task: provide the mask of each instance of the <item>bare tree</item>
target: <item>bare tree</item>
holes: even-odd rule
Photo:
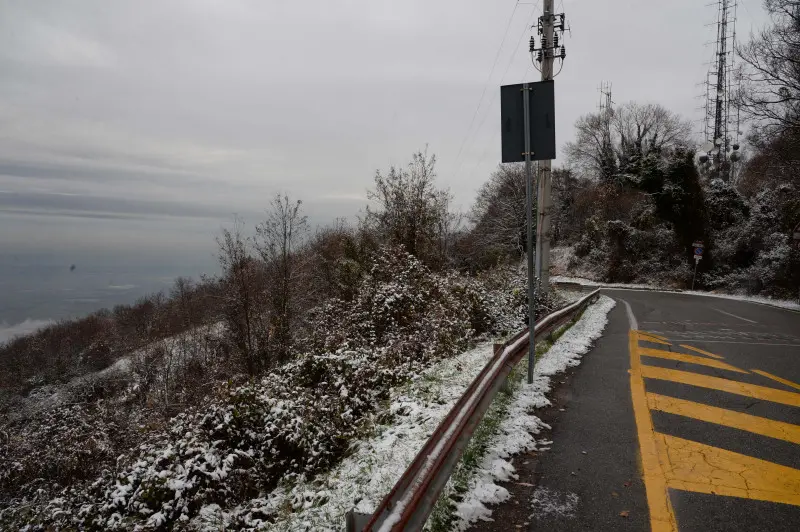
[[[551,224],[552,241],[554,246],[559,245],[577,240],[582,234],[585,222],[589,215],[585,206],[584,193],[591,188],[591,183],[584,179],[578,178],[570,169],[553,169],[552,176],[552,194],[553,204],[551,210]]]
[[[366,239],[362,236],[343,219],[336,219],[333,224],[322,228],[318,228],[307,250],[310,256],[307,265],[310,279],[317,294],[314,302],[318,303],[330,297],[350,301],[356,296],[358,283],[366,267],[371,250],[365,248]]]
[[[737,47],[737,51],[744,64],[742,74],[744,86],[737,99],[743,111],[765,135],[771,136],[800,128],[800,0],[764,0],[764,6],[770,15],[772,24],[756,34],[751,34],[749,42]]]
[[[367,209],[367,220],[373,224],[390,243],[403,245],[407,251],[431,265],[440,265],[443,258],[440,237],[447,223],[450,194],[447,189],[438,189],[435,184],[435,155],[428,156],[427,149],[414,154],[407,168],[400,168],[392,166],[386,176],[377,171],[375,178],[375,188],[368,191],[368,198],[378,204],[378,210]]]
[[[611,179],[617,172],[617,165],[616,156],[611,138],[611,113],[598,113],[581,116],[575,124],[576,132],[575,141],[566,144],[567,157],[574,168],[584,176],[590,176],[595,179],[604,180]]]
[[[269,296],[272,312],[270,322],[271,339],[276,357],[276,362],[280,364],[288,360],[292,342],[293,329],[295,318],[294,295],[297,290],[299,269],[296,262],[298,251],[307,233],[307,218],[301,212],[301,200],[291,201],[287,195],[277,195],[273,200],[266,220],[257,226],[257,233],[255,246],[266,265],[269,282]]]
[[[470,215],[470,221],[474,224],[473,233],[477,250],[481,253],[494,255],[498,259],[519,256],[525,252],[526,232],[526,186],[524,165],[519,164],[500,165],[487,182],[480,189]]]
[[[267,315],[264,291],[264,269],[261,263],[253,258],[248,241],[243,234],[243,222],[236,217],[232,229],[223,229],[221,236],[217,240],[219,248],[218,260],[222,269],[221,288],[223,303],[223,313],[226,324],[227,336],[242,358],[246,371],[253,376],[268,366],[268,332],[265,322]]]
[[[583,115],[576,123],[576,140],[566,145],[567,156],[571,165],[581,176],[599,180],[608,180],[620,172],[628,173],[636,171],[636,165],[647,156],[662,156],[675,149],[689,147],[692,140],[692,127],[689,121],[657,104],[642,104],[631,102],[621,106],[609,113]]]
[[[442,214],[439,219],[437,224],[438,238],[440,245],[440,253],[441,257],[451,259],[451,252],[458,234],[462,227],[465,218],[464,213],[449,210],[452,197],[449,193],[445,199],[445,203]]]

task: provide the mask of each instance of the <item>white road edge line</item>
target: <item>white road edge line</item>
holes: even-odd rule
[[[716,311],[726,315],[732,317],[751,323],[758,324],[758,322],[753,320],[748,319],[716,308],[714,307],[709,307],[712,309]]]
[[[746,299],[739,299],[732,295],[707,293],[700,293],[688,291],[668,290],[653,288],[646,289],[644,288],[628,288],[608,286],[599,283],[595,284],[585,285],[581,284],[582,287],[591,288],[600,288],[606,290],[640,292],[645,292],[682,295],[722,299],[760,305],[776,309],[783,310],[795,313],[800,313],[800,309],[783,306],[779,304],[774,304],[768,301],[761,301]]]
[[[626,308],[629,324],[631,330],[638,330],[638,323],[636,318],[629,303],[625,299],[620,299],[624,304]]]

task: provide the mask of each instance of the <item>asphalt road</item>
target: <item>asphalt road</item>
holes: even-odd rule
[[[552,408],[542,414],[551,427],[552,449],[514,459],[521,479],[507,486],[515,498],[494,511],[495,522],[476,526],[475,530],[598,531],[636,530],[671,531],[800,531],[800,313],[745,302],[683,294],[608,289],[603,292],[618,301],[602,338],[556,391]]]

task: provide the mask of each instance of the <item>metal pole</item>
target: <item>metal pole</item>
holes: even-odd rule
[[[538,218],[536,240],[536,272],[538,279],[540,292],[545,295],[549,289],[550,235],[551,187],[551,160],[544,160],[539,162],[537,197],[537,214]],[[543,36],[547,45],[543,53],[541,76],[542,81],[553,80],[554,51],[552,47],[554,42],[554,0],[544,0],[544,5],[542,21],[543,27]]]
[[[523,83],[523,92],[524,132],[524,139],[526,182],[526,198],[527,252],[528,294],[528,301],[529,347],[527,380],[528,384],[532,384],[533,380],[535,360],[535,345],[534,338],[535,316],[535,278],[533,232],[533,182],[530,147],[531,143],[530,134],[530,115],[529,111],[530,101],[530,87],[528,83]]]
[[[699,260],[695,260],[696,265],[695,267],[692,284],[692,290],[694,290],[695,285],[695,281],[698,268],[699,264]]]

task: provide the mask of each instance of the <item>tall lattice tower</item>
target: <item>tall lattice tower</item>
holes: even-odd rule
[[[706,80],[705,111],[703,132],[706,141],[703,148],[706,153],[701,154],[700,160],[709,177],[729,180],[733,173],[733,165],[740,159],[739,148],[739,121],[734,99],[734,88],[738,82],[734,64],[735,52],[737,0],[717,0],[711,5],[716,7],[716,40],[714,44],[714,57]]]
[[[607,116],[613,113],[613,105],[611,89],[612,85],[611,82],[602,81],[598,89],[600,93],[600,99],[598,107],[599,113],[603,116]]]

